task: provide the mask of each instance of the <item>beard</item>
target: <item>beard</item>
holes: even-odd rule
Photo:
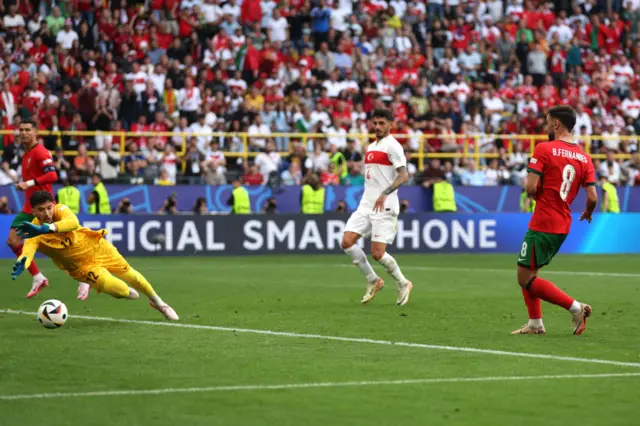
[[[555,140],[555,132],[550,132],[552,133],[548,133],[548,137],[549,141],[551,141]]]

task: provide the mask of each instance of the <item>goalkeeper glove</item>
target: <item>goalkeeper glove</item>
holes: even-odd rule
[[[16,280],[18,276],[19,276],[25,271],[25,267],[27,258],[25,257],[21,257],[23,258],[17,260],[15,264],[13,266],[11,274],[12,280]]]
[[[30,238],[35,237],[39,235],[50,233],[51,229],[49,224],[36,225],[36,224],[29,222],[24,222],[18,226],[17,231],[17,235],[24,238]]]

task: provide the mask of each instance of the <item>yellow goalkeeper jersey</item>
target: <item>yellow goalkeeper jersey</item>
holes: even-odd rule
[[[107,234],[106,230],[94,231],[81,226],[76,215],[65,205],[57,204],[54,208],[53,223],[57,228],[57,232],[26,239],[23,247],[22,256],[27,256],[26,269],[30,266],[36,253],[39,252],[51,258],[58,268],[72,272],[80,267],[91,263],[98,248],[101,239]],[[32,222],[38,225],[42,224],[35,218]]]

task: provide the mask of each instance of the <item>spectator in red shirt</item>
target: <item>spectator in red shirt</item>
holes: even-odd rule
[[[259,172],[256,164],[250,163],[247,172],[241,177],[245,185],[254,186],[262,185],[264,178]]]
[[[138,117],[138,121],[131,126],[131,132],[136,133],[142,133],[150,131],[150,127],[147,123],[147,116],[143,114]],[[139,136],[141,137],[133,138],[133,142],[139,147],[146,146],[148,138],[147,136]]]
[[[336,163],[329,163],[328,170],[322,171],[321,176],[321,182],[323,186],[336,186],[340,184],[340,179],[336,171]]]
[[[262,11],[261,4],[260,0],[242,0],[240,22],[245,25],[260,22],[262,18]]]

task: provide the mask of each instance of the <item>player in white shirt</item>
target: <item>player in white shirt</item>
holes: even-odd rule
[[[356,244],[361,237],[370,237],[372,257],[385,268],[388,273],[396,280],[398,288],[397,305],[406,305],[413,285],[404,276],[394,258],[386,252],[386,245],[394,242],[397,232],[397,223],[399,211],[398,188],[408,181],[407,163],[403,147],[390,133],[393,121],[392,112],[380,109],[373,112],[372,119],[377,140],[369,145],[365,157],[365,179],[364,192],[358,208],[351,216],[346,224],[341,247],[368,280],[366,291],[360,302],[367,303],[373,299],[378,291],[384,287],[384,282],[375,272],[371,266],[364,251]]]

